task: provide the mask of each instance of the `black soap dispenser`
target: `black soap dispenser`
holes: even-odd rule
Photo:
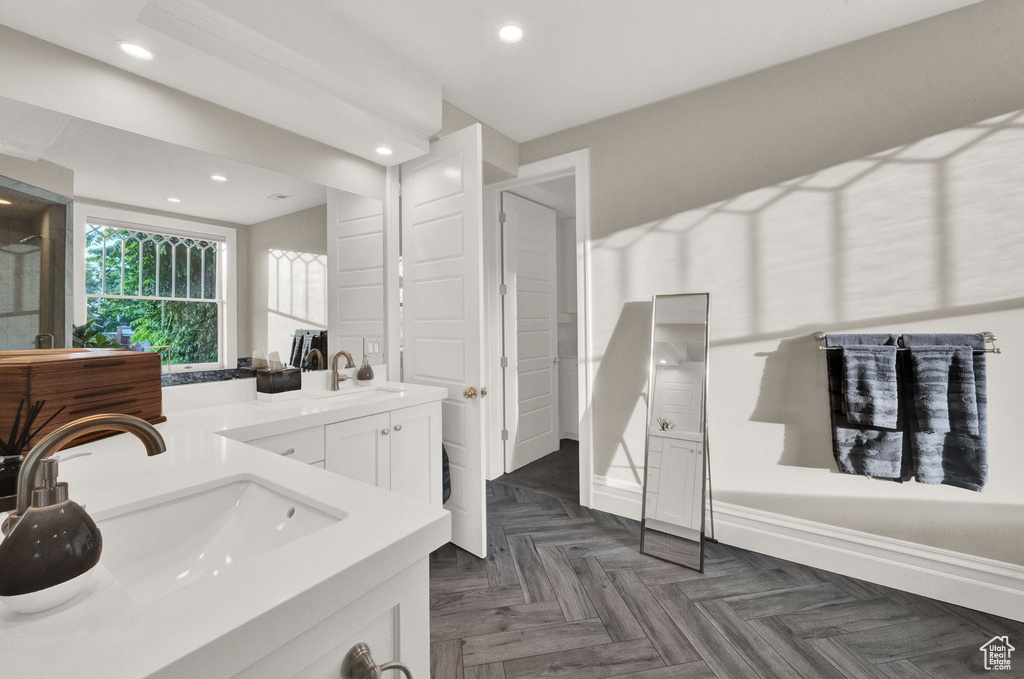
[[[356,380],[359,384],[366,385],[372,383],[374,376],[373,370],[368,361],[368,357],[364,354],[363,360],[362,364],[358,370],[356,376]]]
[[[41,461],[32,495],[31,505],[17,521],[0,544],[0,564],[3,576],[0,580],[0,601],[18,613],[35,613],[50,609],[72,599],[87,583],[92,570],[99,562],[102,549],[101,533],[93,520],[81,506],[68,498],[68,483],[57,481],[58,459],[51,458]]]

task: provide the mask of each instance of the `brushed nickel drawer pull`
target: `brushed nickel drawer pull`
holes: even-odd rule
[[[286,450],[281,453],[282,456],[289,456],[294,454],[295,452],[295,448],[293,447]]]
[[[402,430],[402,425],[400,424],[396,424],[394,427],[394,431],[398,432]]]
[[[378,665],[373,660],[368,646],[364,643],[357,643],[344,658],[341,669],[341,675],[343,679],[381,679],[383,672],[393,669],[402,672],[407,679],[414,679],[410,670],[406,665],[399,662],[390,662]]]

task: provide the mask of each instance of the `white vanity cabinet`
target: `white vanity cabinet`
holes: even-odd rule
[[[389,440],[391,421],[391,413],[382,413],[328,425],[324,429],[325,448],[330,450],[330,455],[325,455],[325,469],[378,487],[390,490],[390,451]]]
[[[325,429],[325,469],[395,492],[439,506],[441,502],[441,408],[439,403],[433,402],[328,425]]]
[[[368,646],[375,662],[379,664],[397,660],[407,665],[417,679],[429,677],[429,592],[427,559],[424,559],[362,595],[355,601],[255,663],[234,679],[264,679],[268,677],[292,677],[296,679],[339,679],[344,658],[358,642]],[[399,671],[393,671],[387,675],[402,677]]]
[[[702,434],[670,430],[666,432],[650,432],[647,469],[647,519],[697,531],[701,529],[701,517],[702,497],[686,490],[701,487],[702,453]],[[661,529],[665,527],[652,524]]]

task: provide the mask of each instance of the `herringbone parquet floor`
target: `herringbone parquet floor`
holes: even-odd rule
[[[580,507],[560,480],[546,485],[545,478],[565,479],[566,458],[557,454],[488,485],[488,559],[481,560],[449,544],[431,556],[431,662],[433,679],[528,679],[628,677],[632,679],[955,679],[984,674],[980,646],[995,635],[1007,635],[1024,650],[1023,624],[725,545],[708,543],[704,575],[638,553],[639,523]],[[1024,677],[1024,655],[1011,672],[998,672],[1001,677]]]

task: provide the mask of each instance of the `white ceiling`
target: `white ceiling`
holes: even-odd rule
[[[441,82],[445,99],[516,140],[524,141],[716,83],[977,2],[973,0],[566,0],[446,0],[437,3],[412,0],[345,0],[334,7],[349,21]],[[514,46],[498,42],[495,32],[505,21],[519,22],[526,35]]]
[[[89,198],[191,216],[242,224],[251,224],[326,203],[325,187],[292,177],[79,119],[73,118],[0,97],[0,128],[9,153],[11,148],[25,149],[29,144],[22,139],[38,144],[41,129],[60,129],[56,138],[36,149],[35,157],[22,152],[15,155],[33,160],[41,158],[74,171],[75,198]],[[209,178],[213,173],[228,177],[228,182],[215,182]],[[269,200],[268,196],[280,193],[291,197],[284,200]],[[167,197],[177,197],[182,203],[168,203]],[[33,120],[47,122],[43,126],[32,124]]]
[[[523,141],[709,85],[978,2],[969,0],[437,0],[37,0],[0,3],[0,23],[284,128],[388,165],[418,155],[426,148],[427,127],[440,127],[440,92],[449,101],[516,140]],[[141,63],[120,53],[113,45],[119,39],[141,42],[157,51],[156,60]],[[509,21],[522,25],[526,36],[514,46],[497,41],[497,28]],[[384,139],[397,151],[385,160],[372,149]]]

